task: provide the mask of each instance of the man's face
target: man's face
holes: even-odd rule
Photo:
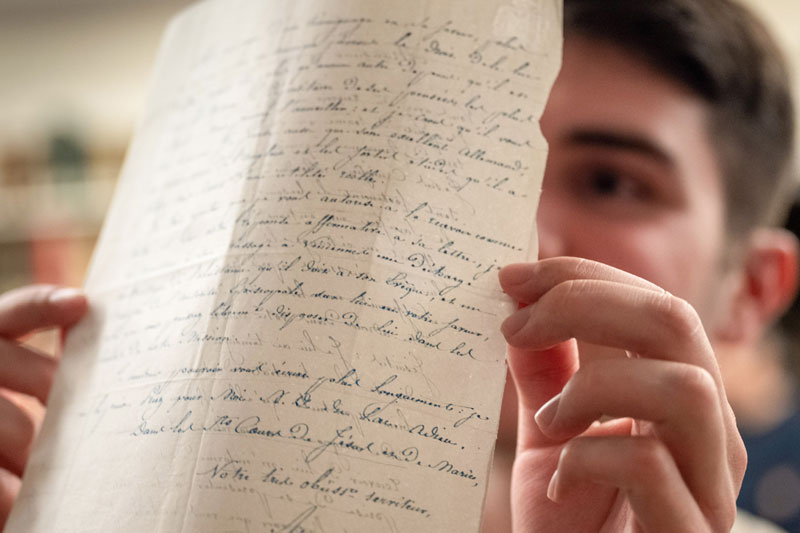
[[[540,123],[550,148],[538,216],[540,258],[567,255],[600,261],[647,279],[693,304],[707,324],[717,318],[715,305],[720,288],[725,241],[725,213],[723,183],[707,132],[705,104],[683,87],[660,74],[634,56],[628,55],[616,47],[570,35],[565,42],[563,65]]]

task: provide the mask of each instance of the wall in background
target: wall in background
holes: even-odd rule
[[[143,104],[159,40],[169,18],[190,2],[183,0],[142,1],[120,0],[0,0],[0,183],[0,291],[34,281],[77,285],[81,283],[139,112]]]
[[[7,0],[0,0],[0,114],[3,118],[0,128],[0,144],[26,142],[39,137],[60,123],[72,123],[80,128],[89,141],[127,143],[133,123],[142,104],[159,40],[169,18],[190,2],[186,0],[166,0],[159,2],[108,0],[99,3],[70,1],[52,2],[30,0],[26,3]]]

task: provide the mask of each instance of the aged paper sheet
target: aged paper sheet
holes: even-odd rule
[[[45,423],[7,531],[189,532],[304,531],[327,532],[474,531],[478,528],[503,387],[505,345],[498,326],[510,309],[495,280],[498,266],[527,258],[546,150],[537,122],[560,61],[561,13],[557,0],[385,1],[220,1],[197,4],[172,22],[160,54],[149,103],[132,147],[86,284],[93,311],[71,335]]]

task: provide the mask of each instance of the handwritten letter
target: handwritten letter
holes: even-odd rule
[[[505,345],[498,326],[510,309],[495,280],[499,265],[527,258],[546,149],[537,123],[560,59],[560,8],[554,0],[427,2],[225,0],[198,4],[173,21],[160,55],[149,104],[133,144],[87,282],[93,312],[71,335],[46,420],[7,531],[176,531],[375,532],[477,530],[503,390]]]

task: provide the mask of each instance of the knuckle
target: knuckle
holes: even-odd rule
[[[595,261],[583,258],[576,258],[574,268],[575,275],[579,278],[593,279],[598,276],[601,269],[600,264]]]
[[[744,442],[737,431],[729,446],[729,462],[737,494],[745,474],[748,461],[748,457]]]
[[[559,283],[551,289],[550,294],[554,308],[559,309],[566,307],[568,304],[580,290],[581,284],[575,280],[567,280]]]
[[[703,327],[699,316],[695,309],[686,301],[667,293],[660,293],[656,296],[658,309],[664,327],[676,337],[686,339],[693,339],[703,332]]]
[[[49,286],[35,285],[12,290],[0,296],[0,334],[5,338],[14,338],[42,324],[50,291],[48,290]],[[26,324],[20,332],[19,322]]]
[[[680,366],[678,371],[673,376],[675,390],[680,391],[679,398],[692,409],[702,413],[713,412],[719,401],[719,392],[715,381],[710,372],[699,366],[686,364]]]
[[[39,309],[40,310],[46,309],[49,305],[49,298],[52,290],[45,290],[45,288],[42,288],[34,293],[29,302],[26,302],[27,304]]]
[[[26,306],[28,310],[35,318],[38,323],[41,323],[47,320],[52,312],[52,306],[50,300],[50,295],[54,292],[54,288],[50,286],[37,286],[37,290],[32,294],[30,299],[22,304]]]
[[[9,306],[15,308],[33,305],[41,305],[47,302],[50,294],[54,289],[54,285],[40,284],[36,284],[17,288],[9,291],[0,296],[0,301]]]

